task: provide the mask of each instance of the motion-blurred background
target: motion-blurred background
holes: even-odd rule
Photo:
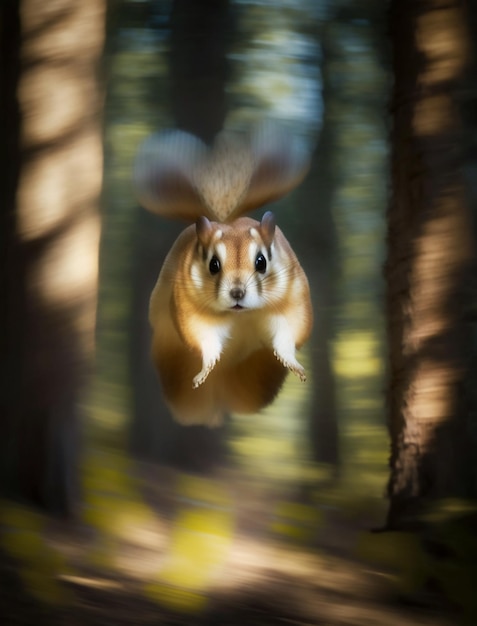
[[[2,52],[0,119],[4,138],[0,240],[2,382],[0,386],[0,598],[8,624],[387,624],[472,624],[476,614],[477,553],[475,522],[477,417],[475,304],[476,98],[476,9],[462,0],[282,0],[278,1],[218,0],[9,0],[1,6]],[[167,414],[149,355],[148,299],[164,258],[183,225],[151,215],[139,207],[132,188],[132,163],[139,143],[153,131],[180,127],[209,143],[223,127],[245,130],[263,118],[275,118],[309,141],[313,156],[309,173],[301,186],[271,208],[308,274],[316,317],[313,337],[300,356],[310,377],[304,385],[291,376],[276,403],[257,416],[232,415],[223,428],[180,427]]]

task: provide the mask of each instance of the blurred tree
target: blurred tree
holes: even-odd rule
[[[137,229],[137,245],[134,257],[133,327],[131,337],[131,355],[135,414],[132,425],[132,446],[135,453],[175,464],[188,469],[206,470],[223,457],[225,450],[224,428],[212,430],[200,426],[183,427],[173,422],[159,395],[159,382],[150,362],[150,334],[145,317],[150,294],[165,255],[172,244],[177,228],[162,223],[157,217],[141,212]],[[174,0],[170,18],[169,76],[172,126],[194,134],[209,143],[222,128],[227,110],[226,83],[228,78],[227,49],[231,42],[232,22],[228,0],[209,0],[199,3],[189,0]],[[157,235],[153,242],[150,234],[153,230]]]
[[[189,0],[174,0],[171,17],[170,63],[171,96],[172,114],[176,127],[194,134],[209,143],[222,128],[227,111],[226,84],[229,77],[227,58],[227,49],[231,45],[232,27],[231,10],[229,0],[206,0],[200,3]]]
[[[335,381],[332,367],[331,348],[334,333],[335,301],[336,296],[335,289],[337,274],[337,238],[334,221],[331,213],[333,196],[336,189],[337,181],[334,157],[336,148],[332,110],[332,92],[330,88],[330,73],[333,61],[331,44],[329,40],[330,30],[327,23],[320,31],[322,58],[322,93],[324,104],[323,125],[316,153],[312,161],[310,173],[297,193],[304,198],[300,206],[306,212],[307,218],[301,235],[306,245],[316,253],[310,258],[310,266],[307,270],[315,311],[312,343],[314,347],[311,353],[314,382],[312,402],[310,410],[310,444],[314,460],[320,463],[326,463],[337,469],[339,463],[339,438],[335,392]],[[304,262],[308,262],[308,255]]]
[[[470,376],[469,359],[475,349],[470,315],[473,279],[475,272],[475,246],[471,212],[465,190],[463,141],[464,131],[460,107],[464,77],[468,69],[470,36],[465,1],[455,0],[443,3],[439,0],[395,0],[391,5],[391,30],[395,83],[392,107],[393,118],[392,147],[392,196],[388,212],[387,306],[390,371],[388,395],[391,442],[391,472],[388,489],[390,500],[388,523],[389,527],[399,527],[413,521],[424,503],[439,497],[476,495],[475,465],[472,461],[472,421],[476,406],[469,388]]]
[[[85,0],[79,3],[68,0],[40,3],[33,0],[12,0],[1,5],[1,120],[5,147],[1,180],[1,247],[0,277],[3,305],[0,309],[0,349],[3,356],[0,392],[0,445],[1,491],[63,513],[70,511],[77,490],[76,465],[79,444],[78,421],[78,396],[93,348],[99,227],[98,205],[102,176],[102,152],[100,118],[102,99],[98,68],[104,38],[105,0]]]
[[[382,386],[382,373],[369,369],[362,345],[360,357],[361,364],[352,376],[343,376],[343,367],[338,358],[340,344],[348,343],[344,336],[354,333],[365,337],[375,346],[381,345],[381,321],[378,316],[381,307],[380,242],[384,225],[382,217],[386,183],[383,176],[387,152],[383,140],[384,126],[381,113],[387,86],[382,68],[386,65],[381,37],[384,9],[381,2],[356,0],[333,4],[330,15],[315,34],[321,45],[321,72],[324,106],[323,125],[311,171],[300,190],[306,197],[301,206],[308,211],[302,238],[313,253],[308,274],[315,300],[315,323],[312,356],[314,383],[311,410],[311,445],[315,460],[338,468],[341,460],[346,457],[346,465],[357,452],[356,439],[350,444],[350,431],[359,423],[378,423],[383,418],[378,400],[373,400]],[[352,367],[352,347],[345,348],[347,367]]]

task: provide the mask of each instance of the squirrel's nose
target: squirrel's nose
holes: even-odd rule
[[[229,291],[231,298],[232,298],[236,300],[241,300],[245,295],[245,291],[243,288],[239,287],[234,287]]]

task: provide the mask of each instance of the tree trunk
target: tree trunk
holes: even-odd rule
[[[209,0],[199,3],[192,0],[174,0],[171,24],[171,51],[170,64],[173,114],[176,127],[201,137],[204,141],[211,143],[218,132],[222,129],[227,111],[226,88],[228,69],[226,55],[231,36],[230,25],[230,0]],[[203,426],[182,427],[177,425],[173,456],[173,460],[183,467],[204,470],[223,460],[226,448],[225,427],[212,430]]]
[[[337,259],[337,238],[332,213],[332,202],[336,187],[334,160],[334,153],[336,146],[333,128],[333,121],[330,111],[332,103],[332,93],[330,89],[330,68],[332,64],[332,53],[329,45],[327,29],[322,29],[321,35],[322,49],[322,71],[324,108],[323,125],[317,150],[312,162],[309,174],[297,193],[304,198],[300,205],[306,212],[305,226],[301,236],[311,250],[319,250],[319,255],[313,254],[313,266],[307,270],[315,313],[312,344],[314,347],[311,354],[314,383],[309,425],[312,455],[316,462],[328,464],[336,473],[339,466],[339,434],[335,390],[335,382],[331,356],[331,343],[333,339],[336,297]]]
[[[228,71],[226,52],[230,44],[231,24],[229,0],[206,0],[200,3],[193,0],[174,0],[171,18],[171,36],[170,63],[172,112],[176,127],[196,135],[209,143],[222,128],[227,111],[226,90]]]
[[[152,366],[150,354],[151,331],[145,325],[149,298],[165,254],[177,235],[176,225],[160,223],[160,218],[143,213],[138,217],[137,242],[134,258],[133,328],[131,334],[131,357],[135,414],[131,429],[133,453],[191,470],[206,471],[225,458],[225,428],[211,429],[201,426],[185,427],[173,422],[168,410],[159,395],[159,380]],[[171,16],[170,61],[171,106],[174,127],[187,131],[210,143],[223,126],[226,112],[226,81],[228,74],[226,51],[231,39],[229,0],[211,0],[199,3],[192,0],[174,0]]]
[[[458,104],[462,81],[467,69],[469,36],[466,29],[465,2],[458,0],[395,0],[392,4],[391,19],[395,83],[393,100],[392,163],[392,197],[388,211],[387,308],[390,367],[388,398],[391,441],[391,473],[388,488],[390,503],[388,526],[397,527],[413,521],[425,502],[436,498],[470,494],[474,488],[469,453],[469,409],[465,392],[470,340],[470,323],[468,317],[469,287],[474,265],[474,246],[471,216],[464,189],[461,115]]]
[[[71,507],[77,485],[75,470],[78,446],[77,399],[93,348],[96,293],[99,226],[98,203],[102,179],[102,156],[100,118],[102,95],[98,82],[98,63],[103,46],[105,1],[89,0],[79,3],[67,0],[52,3],[24,0],[7,3],[2,8],[4,60],[2,79],[2,118],[9,150],[3,192],[1,233],[5,245],[1,271],[4,305],[0,310],[1,343],[4,355],[0,403],[2,490],[57,511],[67,512]]]

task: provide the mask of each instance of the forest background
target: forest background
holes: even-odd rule
[[[3,373],[0,399],[3,573],[6,604],[13,623],[28,623],[34,613],[49,623],[70,623],[72,606],[80,619],[103,624],[105,610],[113,623],[226,622],[272,623],[293,618],[299,623],[454,623],[475,618],[476,543],[474,538],[476,481],[475,308],[475,48],[475,10],[465,2],[356,0],[287,2],[130,0],[39,3],[32,0],[12,0],[2,5],[2,124],[6,139],[2,174],[1,280],[5,297],[1,313]],[[311,377],[305,386],[291,377],[276,404],[257,416],[233,416],[222,429],[184,428],[172,422],[164,406],[149,357],[148,298],[162,262],[181,227],[147,213],[137,205],[131,181],[133,159],[140,141],[154,131],[177,126],[209,142],[224,127],[243,130],[264,117],[278,118],[314,148],[310,172],[298,189],[272,207],[309,276],[315,312],[315,333],[302,355]]]

